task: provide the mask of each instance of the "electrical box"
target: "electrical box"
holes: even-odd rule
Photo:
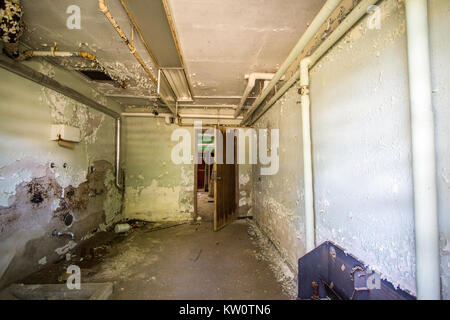
[[[72,127],[67,125],[52,125],[51,128],[51,140],[57,141],[61,140],[71,142],[80,142],[81,138],[80,129],[76,127]]]

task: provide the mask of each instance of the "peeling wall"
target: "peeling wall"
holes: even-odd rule
[[[311,72],[313,161],[317,244],[327,240],[335,242],[378,271],[384,277],[403,288],[415,293],[415,260],[413,200],[408,74],[407,66],[405,16],[403,3],[394,0],[380,2],[382,16],[381,29],[367,29],[365,19],[349,31],[316,65]]]
[[[296,270],[297,260],[305,253],[304,232],[304,207],[303,166],[301,126],[301,111],[298,103],[299,99],[296,86],[294,86],[281,98],[274,104],[270,110],[261,117],[255,125],[255,128],[279,129],[279,172],[274,175],[260,175],[260,164],[253,166],[251,181],[253,192],[253,203],[252,212],[255,220],[262,230],[271,240],[280,252],[283,258],[288,262],[292,269]]]
[[[239,182],[239,186],[238,193],[239,191],[238,200],[238,215],[241,217],[252,216],[252,188],[251,184],[252,168],[253,166],[249,164],[240,164],[238,166],[239,178],[238,176]],[[247,149],[248,151],[248,144]]]
[[[442,299],[450,299],[450,150],[449,146],[450,128],[450,67],[449,63],[450,45],[450,40],[447,33],[450,29],[450,2],[445,0],[435,0],[429,2],[431,58],[432,74],[433,103],[435,110],[437,163],[438,200],[441,252],[441,273]]]
[[[367,28],[367,19],[363,20],[348,32],[311,70],[311,110],[316,229],[316,244],[329,240],[335,242],[371,266],[396,285],[415,294],[415,248],[410,124],[405,17],[403,1],[387,0],[379,3],[382,15],[381,30]],[[303,193],[301,142],[301,118],[299,100],[294,85],[254,126],[280,128],[280,172],[274,176],[259,176],[259,166],[254,166],[252,183],[254,192],[253,211],[256,221],[267,234],[291,264],[296,265],[295,258],[304,254]],[[447,0],[430,1],[430,16],[434,104],[436,109],[441,249],[441,269],[443,298],[449,299],[450,269],[450,222],[448,213],[450,200],[450,155],[447,142],[450,134],[448,107],[450,75],[448,64],[449,41],[446,32],[449,28],[450,7]]]
[[[164,119],[158,118],[137,118],[129,117],[124,120],[125,134],[124,138],[126,146],[125,158],[126,172],[126,184],[124,214],[126,218],[153,221],[168,221],[189,220],[194,210],[194,165],[174,164],[171,159],[172,148],[178,143],[171,141],[172,132],[179,127],[175,125],[167,125]],[[185,127],[190,133],[193,140],[193,127]]]
[[[1,120],[0,129],[0,287],[22,278],[47,263],[51,263],[97,229],[105,229],[121,218],[121,196],[114,185],[114,141],[115,123],[113,119],[49,89],[4,70],[0,68],[0,116]],[[43,60],[39,61],[26,62],[31,67],[115,110],[120,110],[120,105],[102,96],[84,83],[79,76],[56,67]],[[76,145],[73,150],[60,147],[56,142],[50,140],[50,129],[52,124],[65,124],[80,128],[82,141]],[[54,229],[73,232],[76,237],[74,241],[63,238],[55,238],[50,235]],[[68,213],[73,214],[73,223],[69,226],[65,226],[62,217]]]

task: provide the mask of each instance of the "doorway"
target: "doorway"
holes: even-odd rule
[[[196,216],[201,218],[202,221],[212,222],[214,231],[219,230],[235,220],[237,214],[238,202],[238,181],[237,148],[237,139],[233,136],[230,141],[225,128],[216,126],[214,132],[204,130],[201,135],[196,136],[197,146],[195,153],[197,159],[195,166],[194,190],[195,198],[195,206]],[[232,163],[227,163],[227,152],[229,152],[234,160]],[[231,149],[227,151],[227,139]],[[231,134],[235,134],[232,130]],[[219,155],[215,154],[219,151]]]

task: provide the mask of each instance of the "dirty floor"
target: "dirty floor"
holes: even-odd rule
[[[63,261],[48,266],[20,282],[28,284],[61,283],[67,278],[65,271],[68,265],[75,264],[81,268],[82,282],[114,282],[114,290],[111,299],[289,299],[288,295],[283,291],[281,283],[276,280],[275,273],[269,268],[269,262],[262,258],[260,250],[256,245],[255,235],[249,228],[249,223],[245,220],[238,220],[218,232],[213,232],[210,221],[197,224],[180,224],[172,223],[162,224],[135,222],[133,229],[124,235],[118,235],[111,232],[102,232],[81,244],[69,261]]]
[[[200,191],[198,192],[197,193],[197,214],[201,217],[203,221],[213,221],[214,205],[214,197],[210,197],[208,192]]]

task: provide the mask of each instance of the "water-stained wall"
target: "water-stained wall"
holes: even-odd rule
[[[311,113],[316,231],[317,245],[326,240],[332,240],[361,259],[398,286],[415,293],[415,249],[410,122],[404,1],[386,0],[378,4],[381,10],[381,29],[369,29],[365,18],[347,33],[311,70]],[[274,176],[258,176],[258,166],[254,166],[253,177],[254,203],[253,212],[256,220],[271,238],[288,260],[296,263],[294,257],[304,255],[304,241],[301,139],[301,117],[295,85],[256,123],[256,127],[280,127],[280,172]],[[450,46],[447,34],[450,11],[448,0],[430,1],[430,27],[433,81],[433,101],[436,113],[436,124],[441,252],[442,297],[449,299],[449,247],[450,223],[448,217],[450,155],[448,151],[449,132],[448,93],[450,71],[447,65]],[[286,157],[288,149],[292,149],[289,161]]]
[[[178,142],[171,141],[171,136],[174,130],[179,129],[178,125],[166,124],[164,118],[144,118],[126,117],[124,121],[124,138],[126,146],[125,158],[126,174],[126,186],[124,212],[125,218],[153,221],[174,221],[190,219],[194,211],[194,164],[175,164],[171,158],[172,149]],[[183,127],[190,135],[193,141],[193,127]],[[191,151],[193,152],[193,143]]]
[[[114,142],[115,124],[113,119],[49,89],[4,70],[0,68],[0,262],[0,287],[17,280],[45,265],[58,259],[83,239],[90,236],[95,230],[105,229],[121,218],[121,194],[114,186]],[[115,110],[120,112],[120,106],[91,89],[79,75],[65,71],[46,62],[26,62],[31,67]],[[50,140],[51,124],[64,124],[81,128],[81,142],[76,144],[73,150],[58,146],[57,142]],[[68,231],[75,233],[75,240],[51,237],[54,229],[61,231]],[[64,214],[71,214],[74,220],[68,227],[63,222]]]

